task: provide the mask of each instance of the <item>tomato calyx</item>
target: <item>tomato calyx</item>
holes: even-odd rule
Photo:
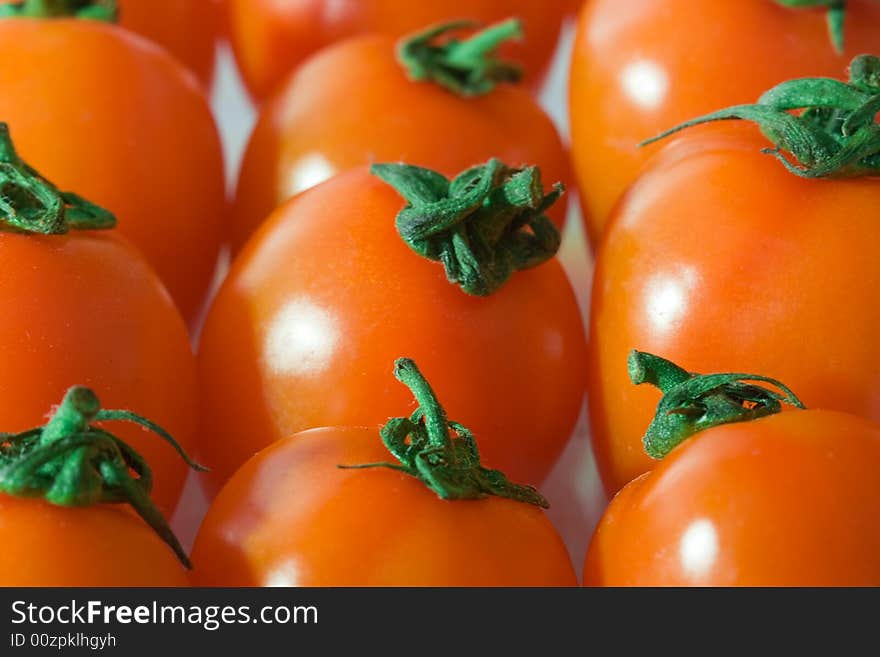
[[[544,194],[540,171],[537,167],[514,169],[493,158],[488,163],[466,170],[451,181],[435,171],[405,164],[375,164],[370,171],[397,191],[408,203],[396,218],[398,232],[406,243],[420,255],[443,264],[449,281],[460,286],[466,293],[477,296],[487,296],[498,290],[516,271],[540,265],[555,256],[561,243],[560,233],[545,213],[564,192],[563,184],[557,183],[549,194]]]
[[[434,26],[421,33],[401,40],[397,53],[399,61],[406,69],[410,78],[416,81],[431,81],[452,92],[465,97],[482,95],[491,92],[498,83],[515,83],[520,81],[523,75],[520,66],[499,59],[494,55],[497,48],[508,40],[522,38],[522,25],[518,19],[509,19],[486,28],[463,40],[452,39],[439,43],[441,38],[458,31],[475,28],[479,25],[472,21],[455,21]]]
[[[777,3],[789,8],[807,8],[826,7],[828,11],[827,18],[830,38],[833,46],[838,53],[843,53],[845,42],[845,25],[847,0],[775,0]]]
[[[628,370],[631,381],[636,385],[647,383],[657,387],[664,395],[658,405],[656,414],[643,438],[646,454],[655,459],[662,459],[683,441],[698,432],[723,424],[750,421],[781,412],[782,402],[804,410],[804,405],[789,388],[777,380],[759,375],[738,373],[698,374],[688,372],[670,361],[655,355],[633,350],[628,357]],[[765,382],[781,390],[783,394],[762,386],[750,382]]]
[[[116,226],[116,220],[113,214],[73,193],[61,191],[19,157],[12,141],[7,124],[0,122],[0,231],[45,234],[65,234],[71,229],[84,230],[110,229]]]
[[[71,17],[109,22],[116,22],[118,18],[118,5],[117,0],[23,0],[0,6],[0,18],[11,17],[46,18]]]
[[[390,419],[379,432],[385,447],[400,463],[385,462],[356,465],[339,465],[344,469],[390,468],[415,477],[444,500],[471,500],[494,496],[502,497],[548,509],[550,504],[534,487],[512,483],[501,471],[483,468],[474,434],[469,429],[458,423],[449,420],[434,391],[413,360],[401,357],[395,362],[394,376],[411,390],[420,407],[408,418],[402,417]]]
[[[724,120],[744,120],[756,123],[775,147],[761,151],[776,157],[792,173],[804,178],[841,178],[880,175],[880,124],[875,120],[880,109],[880,56],[860,55],[853,59],[849,68],[849,83],[830,78],[805,78],[786,81],[764,93],[756,104],[734,106],[688,121],[644,142],[642,146],[656,142],[682,130],[705,123]],[[782,151],[792,154],[795,162],[789,160]],[[800,114],[792,114],[792,110],[802,110]]]
[[[103,410],[94,391],[82,386],[74,386],[69,389],[45,426],[14,434],[0,434],[0,492],[16,497],[39,498],[57,506],[80,507],[98,504],[129,504],[138,514],[175,553],[185,567],[192,568],[189,559],[164,517],[149,498],[153,482],[152,471],[144,459],[130,446],[93,422],[116,421],[131,422],[151,431],[173,446],[187,464],[195,470],[204,471],[203,467],[193,462],[169,433],[149,420],[126,410]]]

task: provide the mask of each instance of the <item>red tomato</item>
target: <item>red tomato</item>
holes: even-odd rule
[[[193,582],[201,586],[575,586],[576,578],[562,540],[540,508],[497,496],[476,500],[444,501],[413,476],[388,469],[342,470],[339,465],[388,461],[390,456],[379,440],[378,427],[314,429],[275,443],[249,460],[231,479],[211,507],[197,537],[193,553]]]
[[[487,297],[472,297],[447,281],[443,266],[417,255],[398,235],[394,219],[404,204],[396,191],[364,169],[355,169],[299,195],[277,210],[239,254],[208,315],[199,350],[205,464],[213,468],[211,486],[214,491],[250,456],[272,442],[311,427],[378,425],[411,401],[393,381],[386,384],[388,363],[405,354],[418,361],[459,420],[483,437],[484,461],[520,482],[541,483],[570,436],[583,399],[585,350],[583,329],[575,297],[562,268],[556,260],[514,274],[501,289]]]
[[[701,433],[681,444],[650,473],[630,483],[615,497],[595,533],[586,558],[583,584],[590,586],[877,586],[880,582],[880,525],[875,521],[880,510],[880,428],[871,422],[843,413],[816,410],[788,412],[750,422],[719,426]]]
[[[10,125],[21,155],[62,188],[74,190],[113,211],[119,219],[119,230],[141,249],[164,281],[186,319],[192,321],[199,314],[212,279],[222,235],[225,193],[220,143],[206,99],[192,77],[165,52],[123,29],[95,21],[76,19],[9,19],[0,20],[0,118]]]
[[[113,232],[86,232],[44,236],[0,233],[0,343],[0,430],[17,433],[43,424],[47,409],[60,400],[69,386],[81,383],[95,390],[106,408],[134,410],[164,427],[190,452],[196,426],[196,369],[186,328],[162,284],[138,252]],[[113,432],[134,447],[155,470],[154,501],[169,516],[178,502],[188,468],[173,448],[135,425],[114,424]],[[64,517],[46,510],[46,520]]]
[[[0,566],[0,587],[189,587],[187,573],[174,554],[142,520],[124,509],[103,505],[81,508],[58,507],[38,499],[25,499],[0,494],[0,540],[3,544],[4,557]]]
[[[215,51],[220,29],[220,6],[218,0],[119,0],[119,24],[140,34],[162,45],[197,75],[205,88],[210,88],[214,73]]]
[[[770,0],[738,0],[734,2],[695,2],[688,0],[594,0],[585,4],[580,19],[571,70],[570,103],[573,157],[588,219],[588,232],[595,244],[607,223],[613,206],[657,147],[637,148],[638,143],[693,117],[733,104],[754,102],[762,92],[785,79],[808,76],[837,76],[854,54],[875,51],[880,39],[880,5],[866,0],[847,1],[846,52],[838,55],[830,42],[824,9],[790,9]]]
[[[808,407],[819,405],[880,421],[880,343],[871,336],[880,322],[880,233],[877,228],[880,187],[876,178],[810,181],[791,174],[774,158],[759,152],[769,144],[750,126],[699,128],[678,138],[654,159],[616,208],[598,255],[593,290],[588,367],[588,388],[593,444],[604,484],[612,493],[655,465],[641,450],[641,436],[656,407],[656,395],[628,385],[625,363],[630,348],[659,353],[699,371],[724,369],[767,373],[791,385]]]
[[[113,425],[132,423],[177,447],[173,437],[147,419],[129,410],[104,409],[94,391],[84,386],[70,386],[60,404],[53,407],[42,426],[19,433],[4,433],[0,449],[0,540],[5,540],[5,567],[0,566],[0,586],[181,586],[187,583],[180,564],[173,564],[175,559],[190,568],[186,554],[161,513],[149,497],[154,475],[144,458],[113,433]],[[127,503],[130,513],[109,507]],[[166,543],[164,550],[157,544],[157,539]]]
[[[266,98],[284,78],[312,53],[339,40],[368,33],[379,33],[399,37],[430,25],[451,20],[470,19],[487,24],[511,17],[520,17],[525,25],[526,39],[520,44],[514,44],[504,49],[508,56],[523,63],[531,81],[539,80],[555,49],[564,12],[548,10],[547,5],[567,1],[560,0],[538,3],[533,0],[433,0],[429,2],[401,2],[396,0],[307,0],[296,2],[278,2],[274,0],[228,0],[231,42],[243,77],[252,94],[259,100]]]
[[[412,81],[395,55],[395,42],[388,37],[368,36],[342,42],[312,57],[264,104],[244,158],[237,191],[232,231],[234,248],[239,249],[270,212],[293,195],[350,168],[375,162],[405,161],[452,175],[495,156],[514,165],[526,162],[540,165],[547,180],[569,181],[568,157],[553,123],[524,89],[505,84],[480,97],[461,97],[434,83]],[[560,203],[551,211],[555,221],[562,226],[567,203]]]

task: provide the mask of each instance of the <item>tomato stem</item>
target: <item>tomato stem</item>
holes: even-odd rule
[[[782,402],[803,409],[804,405],[789,388],[777,380],[759,375],[736,373],[724,373],[705,375],[687,372],[672,362],[658,356],[633,350],[629,355],[628,368],[630,379],[636,385],[647,383],[659,388],[664,394],[657,408],[656,414],[643,439],[646,453],[652,458],[662,459],[679,444],[696,433],[723,424],[749,421],[781,412]],[[781,390],[783,394],[755,384],[746,382],[765,382]]]
[[[487,296],[498,290],[514,272],[543,264],[557,253],[561,240],[559,231],[544,214],[564,192],[563,186],[558,182],[549,194],[544,194],[540,171],[536,166],[513,170],[494,158],[487,163],[467,170],[451,181],[435,171],[404,164],[375,164],[371,172],[390,185],[406,199],[408,205],[397,215],[396,226],[403,240],[421,256],[443,263],[449,281],[460,286],[468,295]]]
[[[96,394],[86,387],[76,386],[69,389],[45,426],[13,435],[3,435],[0,444],[0,492],[17,497],[38,497],[58,506],[79,507],[97,504],[129,504],[175,553],[185,567],[192,568],[189,559],[164,517],[150,499],[153,481],[151,469],[144,459],[132,448],[114,435],[91,423],[106,421],[130,421],[152,431],[175,448],[191,468],[202,471],[203,467],[191,461],[170,434],[156,424],[129,411],[102,410]]]
[[[644,142],[642,146],[656,142],[682,130],[705,123],[724,120],[746,120],[757,124],[768,139],[775,143],[775,148],[761,151],[776,157],[791,172],[803,178],[838,178],[880,175],[880,125],[875,121],[880,107],[880,58],[872,55],[859,55],[850,63],[848,83],[829,78],[805,78],[786,81],[764,93],[756,104],[734,106],[688,121]],[[782,151],[790,153],[797,162],[791,163]],[[792,114],[792,110],[803,110],[798,114]]]
[[[777,3],[787,7],[796,8],[806,8],[825,7],[828,9],[827,18],[830,38],[833,46],[838,53],[843,53],[845,44],[845,24],[847,0],[775,0]]]
[[[456,94],[467,97],[481,95],[491,92],[499,82],[517,83],[522,79],[522,71],[517,65],[497,59],[495,51],[507,40],[522,38],[522,26],[518,19],[510,19],[491,26],[463,40],[450,39],[443,43],[437,43],[441,38],[458,31],[475,28],[479,25],[471,21],[459,21],[444,23],[401,41],[398,47],[398,59],[406,69],[411,79],[418,81],[431,81]]]
[[[411,390],[420,407],[408,418],[400,417],[389,420],[380,431],[381,440],[399,463],[385,462],[351,466],[338,466],[345,469],[360,469],[382,467],[401,471],[418,479],[443,499],[450,500],[480,499],[489,496],[499,496],[545,508],[549,507],[548,502],[535,488],[511,483],[501,471],[487,469],[482,466],[475,438],[470,430],[458,423],[449,421],[434,391],[413,360],[402,357],[395,362],[394,376]]]
[[[7,124],[0,122],[0,231],[46,234],[63,234],[72,229],[85,230],[108,229],[116,226],[116,219],[110,212],[70,192],[63,192],[32,168],[19,157],[12,141]]]
[[[114,22],[118,20],[118,5],[117,0],[21,0],[0,6],[0,18],[7,17],[47,18],[68,17]]]

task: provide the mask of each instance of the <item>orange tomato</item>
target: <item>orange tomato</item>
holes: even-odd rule
[[[816,405],[879,420],[880,346],[872,336],[874,327],[880,325],[880,307],[875,301],[880,289],[880,234],[877,229],[880,186],[876,178],[809,180],[792,175],[774,158],[759,152],[769,144],[749,125],[699,127],[670,143],[651,163],[616,208],[598,254],[593,291],[587,366],[593,444],[603,482],[611,494],[655,465],[641,450],[641,434],[655,412],[656,395],[629,385],[624,364],[631,348],[658,353],[697,370],[761,372],[790,384],[809,408]]]
[[[549,11],[547,5],[566,1],[560,0],[538,3],[533,0],[434,0],[430,2],[401,2],[396,0],[308,0],[297,2],[278,2],[274,0],[229,0],[227,4],[230,36],[240,71],[253,96],[259,100],[266,98],[287,75],[312,53],[339,40],[368,33],[380,33],[398,37],[434,24],[456,19],[471,19],[487,24],[511,17],[521,17],[525,26],[526,39],[521,43],[514,43],[504,49],[508,56],[523,64],[531,80],[539,81],[555,49],[563,17],[563,11]]]
[[[144,522],[127,510],[106,505],[78,508],[58,507],[38,499],[26,499],[0,494],[0,539],[4,547],[4,558],[0,567],[0,587],[189,587],[188,575],[174,554]]]
[[[650,473],[630,483],[613,499],[592,540],[583,571],[586,586],[877,586],[880,582],[880,525],[875,521],[880,510],[880,429],[872,422],[843,413],[816,410],[788,412],[750,422],[719,426],[700,433],[678,446]]]
[[[200,311],[211,282],[223,233],[225,194],[220,143],[206,99],[193,78],[164,51],[125,30],[89,19],[0,19],[0,119],[10,124],[20,154],[61,188],[74,190],[113,211],[119,219],[119,231],[141,249],[164,281],[185,318],[192,322]]]
[[[836,53],[829,38],[825,9],[790,9],[770,0],[738,0],[734,2],[694,2],[690,0],[594,0],[585,4],[580,17],[570,79],[570,105],[573,159],[588,219],[587,228],[594,245],[608,222],[611,209],[657,147],[637,148],[638,143],[693,117],[731,105],[755,102],[765,90],[786,79],[809,76],[837,77],[854,55],[875,50],[880,40],[880,5],[866,0],[847,1],[846,46],[845,53]]]
[[[43,424],[47,410],[61,399],[69,386],[79,384],[95,389],[105,408],[133,410],[166,428],[186,450],[191,451],[196,425],[196,369],[186,328],[162,284],[139,253],[123,239],[111,232],[85,232],[45,236],[0,233],[0,346],[0,430],[17,433]],[[188,469],[174,449],[157,437],[127,423],[113,423],[112,431],[143,455],[155,473],[154,501],[167,516],[175,509]],[[116,512],[95,511],[84,514],[97,526],[113,526]],[[39,522],[58,524],[65,515],[46,510]],[[8,503],[21,513],[30,506],[23,502]],[[44,543],[57,552],[58,540]],[[13,528],[3,517],[0,526]]]
[[[164,47],[195,73],[206,89],[210,88],[214,73],[215,51],[220,29],[220,6],[218,0],[119,0],[119,24],[144,36]]]
[[[576,578],[562,540],[540,508],[497,496],[476,500],[444,501],[413,476],[387,469],[343,470],[336,466],[386,461],[391,457],[380,441],[378,427],[314,429],[275,443],[252,458],[233,477],[213,503],[197,537],[193,552],[193,583],[202,586],[576,586]]]
[[[388,37],[368,36],[342,42],[313,56],[263,106],[243,160],[233,213],[232,234],[234,248],[238,250],[273,209],[292,196],[347,169],[375,162],[404,161],[452,175],[494,156],[515,165],[525,162],[540,165],[547,180],[569,181],[569,167],[566,152],[553,123],[524,89],[502,84],[483,96],[463,98],[431,82],[413,82],[395,56],[395,42]],[[561,202],[551,210],[551,217],[562,226],[567,203]]]
[[[242,250],[211,307],[201,339],[199,361],[202,390],[202,459],[212,470],[209,487],[215,491],[250,456],[275,440],[314,427],[376,425],[411,402],[404,389],[386,382],[388,363],[405,354],[417,360],[460,421],[481,436],[484,462],[525,483],[541,483],[569,439],[581,405],[584,386],[585,339],[576,300],[561,265],[554,259],[537,267],[515,273],[501,289],[487,297],[472,297],[447,281],[443,266],[417,255],[398,235],[394,219],[404,204],[396,191],[364,169],[354,169],[294,198],[277,210]]]

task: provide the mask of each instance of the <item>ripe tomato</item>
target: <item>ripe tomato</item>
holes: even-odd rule
[[[0,233],[0,324],[0,428],[6,432],[18,432],[40,425],[47,411],[73,383],[93,387],[107,408],[133,409],[167,429],[190,452],[196,428],[196,369],[186,328],[162,284],[138,252],[120,237],[110,233],[76,232],[65,235],[40,236]],[[136,426],[121,425],[113,430],[147,459],[157,476],[153,499],[167,515],[176,507],[187,473],[187,467],[170,446]]]
[[[280,207],[243,248],[213,303],[203,331],[199,352],[203,429],[202,460],[214,470],[209,475],[214,492],[250,456],[273,441],[314,427],[374,425],[384,421],[409,401],[404,391],[384,382],[389,362],[404,354],[416,359],[462,422],[483,438],[484,461],[522,482],[540,483],[568,440],[580,409],[584,387],[585,338],[576,300],[563,269],[556,260],[514,274],[501,289],[487,297],[472,297],[448,282],[442,266],[416,254],[398,235],[394,219],[404,204],[395,190],[363,169],[354,169],[302,194]]]
[[[551,120],[524,89],[502,84],[485,95],[463,98],[432,82],[413,82],[395,55],[395,42],[388,37],[366,36],[331,46],[310,59],[263,105],[243,162],[237,190],[232,227],[233,245],[238,250],[270,212],[290,197],[344,170],[378,161],[406,161],[451,175],[494,156],[513,164],[526,162],[539,164],[548,180],[569,181],[568,161],[563,144]],[[562,226],[567,202],[554,207],[551,216]]]
[[[214,73],[215,51],[221,22],[219,14],[221,10],[217,0],[119,0],[119,24],[148,38],[164,47],[195,73],[206,89],[210,88]]]
[[[390,455],[379,440],[378,428],[319,428],[279,441],[257,454],[235,474],[212,505],[198,535],[193,551],[193,583],[202,586],[575,586],[576,578],[563,542],[542,510],[526,503],[498,497],[475,500],[444,501],[413,476],[388,469],[342,470],[339,465],[387,461]]]
[[[640,448],[641,434],[652,416],[657,399],[649,392],[626,385],[626,355],[633,348],[660,353],[700,371],[722,369],[764,372],[793,386],[808,407],[817,405],[879,420],[880,344],[872,338],[873,327],[880,325],[880,308],[875,301],[880,291],[880,235],[876,229],[880,196],[878,179],[809,180],[792,175],[774,158],[759,152],[769,144],[752,126],[700,127],[671,142],[653,161],[617,206],[599,252],[593,289],[588,380],[593,444],[604,484],[611,493],[655,465]]]
[[[185,318],[191,321],[199,314],[213,276],[222,233],[225,196],[220,143],[205,96],[190,75],[163,51],[127,31],[93,20],[8,18],[0,21],[0,118],[10,124],[21,155],[62,188],[74,190],[113,211],[119,219],[119,230],[141,249],[162,278]]]
[[[588,218],[588,231],[595,244],[615,203],[657,147],[637,148],[638,143],[686,120],[728,105],[754,102],[767,88],[789,78],[808,76],[837,76],[854,54],[874,51],[880,39],[880,5],[866,0],[847,1],[846,48],[843,54],[836,53],[829,38],[825,9],[791,9],[771,0],[738,0],[734,2],[694,2],[690,0],[594,0],[585,4],[580,18],[571,71],[570,100],[573,158]]]
[[[0,587],[189,587],[187,573],[174,554],[142,520],[123,508],[102,505],[80,508],[59,507],[37,499],[29,499],[0,494],[0,539],[4,546],[4,557],[0,566]]]
[[[181,566],[190,567],[190,561],[162,514],[149,497],[154,477],[147,461],[103,424],[118,425],[122,421],[138,425],[179,448],[172,436],[146,418],[128,410],[104,409],[94,391],[84,386],[71,386],[43,425],[18,434],[4,433],[0,449],[0,540],[6,540],[5,567],[0,567],[0,586],[108,586],[187,585]],[[134,521],[133,514],[108,506],[127,504],[139,518]]]
[[[380,33],[398,37],[429,25],[457,19],[470,19],[487,24],[511,17],[520,17],[525,25],[526,40],[505,47],[505,55],[523,64],[531,81],[538,82],[555,50],[564,12],[547,10],[547,3],[537,3],[532,0],[441,0],[402,3],[398,0],[309,0],[298,2],[278,2],[274,0],[228,0],[228,18],[231,41],[241,73],[253,96],[259,100],[266,98],[284,78],[312,53],[339,40],[368,33]],[[562,3],[566,0],[549,0],[549,4]]]
[[[651,472],[630,483],[613,499],[592,540],[584,569],[585,586],[877,586],[880,582],[880,525],[875,521],[880,510],[880,429],[872,422],[843,413],[818,410],[788,412],[749,422],[719,426],[698,434],[677,447]]]
[[[9,444],[9,435],[39,426],[47,410],[73,385],[90,386],[112,408],[140,412],[174,433],[187,452],[194,432],[195,366],[186,329],[164,287],[141,255],[115,231],[98,231],[112,227],[115,219],[101,208],[54,186],[22,160],[15,150],[6,124],[0,124],[0,188],[4,189],[0,205],[0,259],[4,264],[0,274],[0,422],[6,440],[0,443],[0,455]],[[186,465],[170,445],[132,425],[123,425],[118,434],[153,465],[157,479],[156,502],[166,514],[174,508],[184,482]]]

